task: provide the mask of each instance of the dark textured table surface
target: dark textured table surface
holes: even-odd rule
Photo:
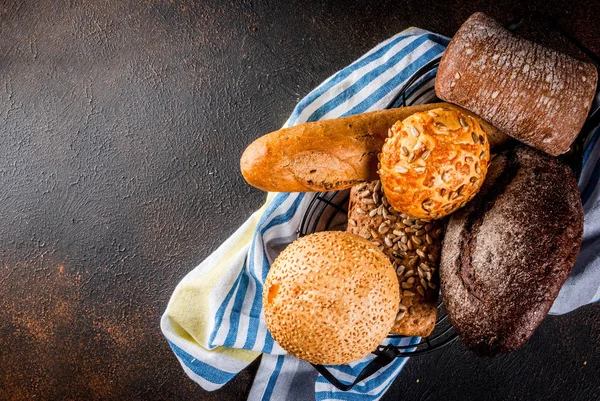
[[[239,156],[249,141],[282,125],[297,101],[316,85],[381,41],[412,25],[451,35],[472,12],[481,10],[504,22],[532,9],[554,16],[562,26],[595,52],[600,54],[600,8],[597,1],[548,0],[491,2],[479,1],[338,2],[314,1],[111,1],[18,1],[0,0],[0,399],[236,400],[246,398],[257,366],[256,362],[218,392],[208,393],[187,379],[159,331],[159,318],[176,283],[224,240],[263,202],[265,194],[246,185],[238,171]],[[496,359],[478,359],[458,342],[436,354],[411,359],[385,399],[420,400],[600,400],[600,305],[590,305],[565,316],[548,317],[522,350]],[[557,48],[566,43],[539,23],[524,33]]]

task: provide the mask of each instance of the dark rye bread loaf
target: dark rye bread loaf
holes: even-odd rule
[[[439,98],[459,105],[477,114],[515,139],[553,155],[557,155],[567,152],[583,125],[589,112],[596,89],[598,74],[594,66],[513,35],[494,20],[481,13],[475,13],[463,24],[450,43],[442,58],[436,78],[436,93]]]
[[[497,156],[492,162],[481,190],[468,205],[451,216],[443,243],[440,271],[441,291],[450,320],[464,343],[478,354],[491,356],[516,350],[529,338],[548,312],[573,265],[579,251],[583,230],[583,211],[576,181],[571,171],[559,161],[531,148],[521,146]]]

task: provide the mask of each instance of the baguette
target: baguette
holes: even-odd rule
[[[361,182],[379,179],[377,172],[378,157],[390,128],[396,121],[404,119],[414,113],[441,107],[455,108],[477,119],[489,138],[491,147],[505,143],[508,137],[490,124],[471,113],[457,106],[445,103],[435,103],[365,113],[336,119],[305,123],[273,132],[258,139],[248,146],[242,155],[240,164],[242,174],[249,184],[266,191],[281,192],[314,192],[347,189]]]

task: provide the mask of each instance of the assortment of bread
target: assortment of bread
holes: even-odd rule
[[[552,156],[566,152],[584,123],[597,82],[596,68],[514,36],[479,12],[468,19],[450,43],[442,59],[436,81],[436,95],[449,102],[400,108],[299,125],[267,134],[250,145],[241,157],[241,172],[249,184],[268,191],[296,192],[350,189],[347,232],[324,232],[302,237],[288,246],[272,264],[264,286],[263,305],[266,323],[275,340],[291,354],[313,363],[336,364],[357,360],[372,351],[388,333],[428,337],[435,325],[439,285],[450,320],[464,343],[481,356],[513,351],[526,341],[545,316],[577,258],[583,230],[583,212],[575,178],[568,168]],[[504,133],[549,155],[523,145],[515,146]],[[509,150],[492,157],[499,145]]]

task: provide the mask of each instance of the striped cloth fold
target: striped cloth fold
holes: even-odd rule
[[[260,355],[262,359],[249,396],[250,400],[380,400],[408,359],[400,357],[346,393],[336,389],[309,364],[289,355],[275,342],[266,328],[262,312],[261,293],[269,267],[281,250],[297,237],[297,228],[315,193],[270,193],[264,206],[256,212],[222,245],[178,284],[161,319],[161,329],[186,374],[206,390],[217,390]],[[385,108],[403,84],[421,67],[442,54],[448,42],[448,38],[416,28],[410,28],[381,43],[350,65],[330,77],[299,102],[284,126],[289,126],[304,122],[345,116]],[[552,309],[552,313],[564,313],[600,298],[600,259],[595,250],[600,249],[600,192],[596,185],[599,178],[600,146],[595,147],[600,134],[597,130],[589,141],[580,185],[586,213],[584,245],[575,267]],[[330,366],[329,370],[342,382],[350,383],[374,356],[370,355],[361,360],[347,365]],[[385,339],[395,345],[413,345],[418,338]],[[408,93],[409,100],[418,97],[428,86]]]
[[[600,146],[598,142],[600,135],[600,127],[593,127],[591,132],[582,134],[589,134],[587,140],[584,144],[583,167],[578,183],[584,210],[584,233],[580,252],[571,272],[561,290],[551,309],[549,314],[565,314],[581,306],[600,300],[600,187],[598,183],[600,179]],[[592,112],[600,112],[600,92],[597,92],[592,108]]]

